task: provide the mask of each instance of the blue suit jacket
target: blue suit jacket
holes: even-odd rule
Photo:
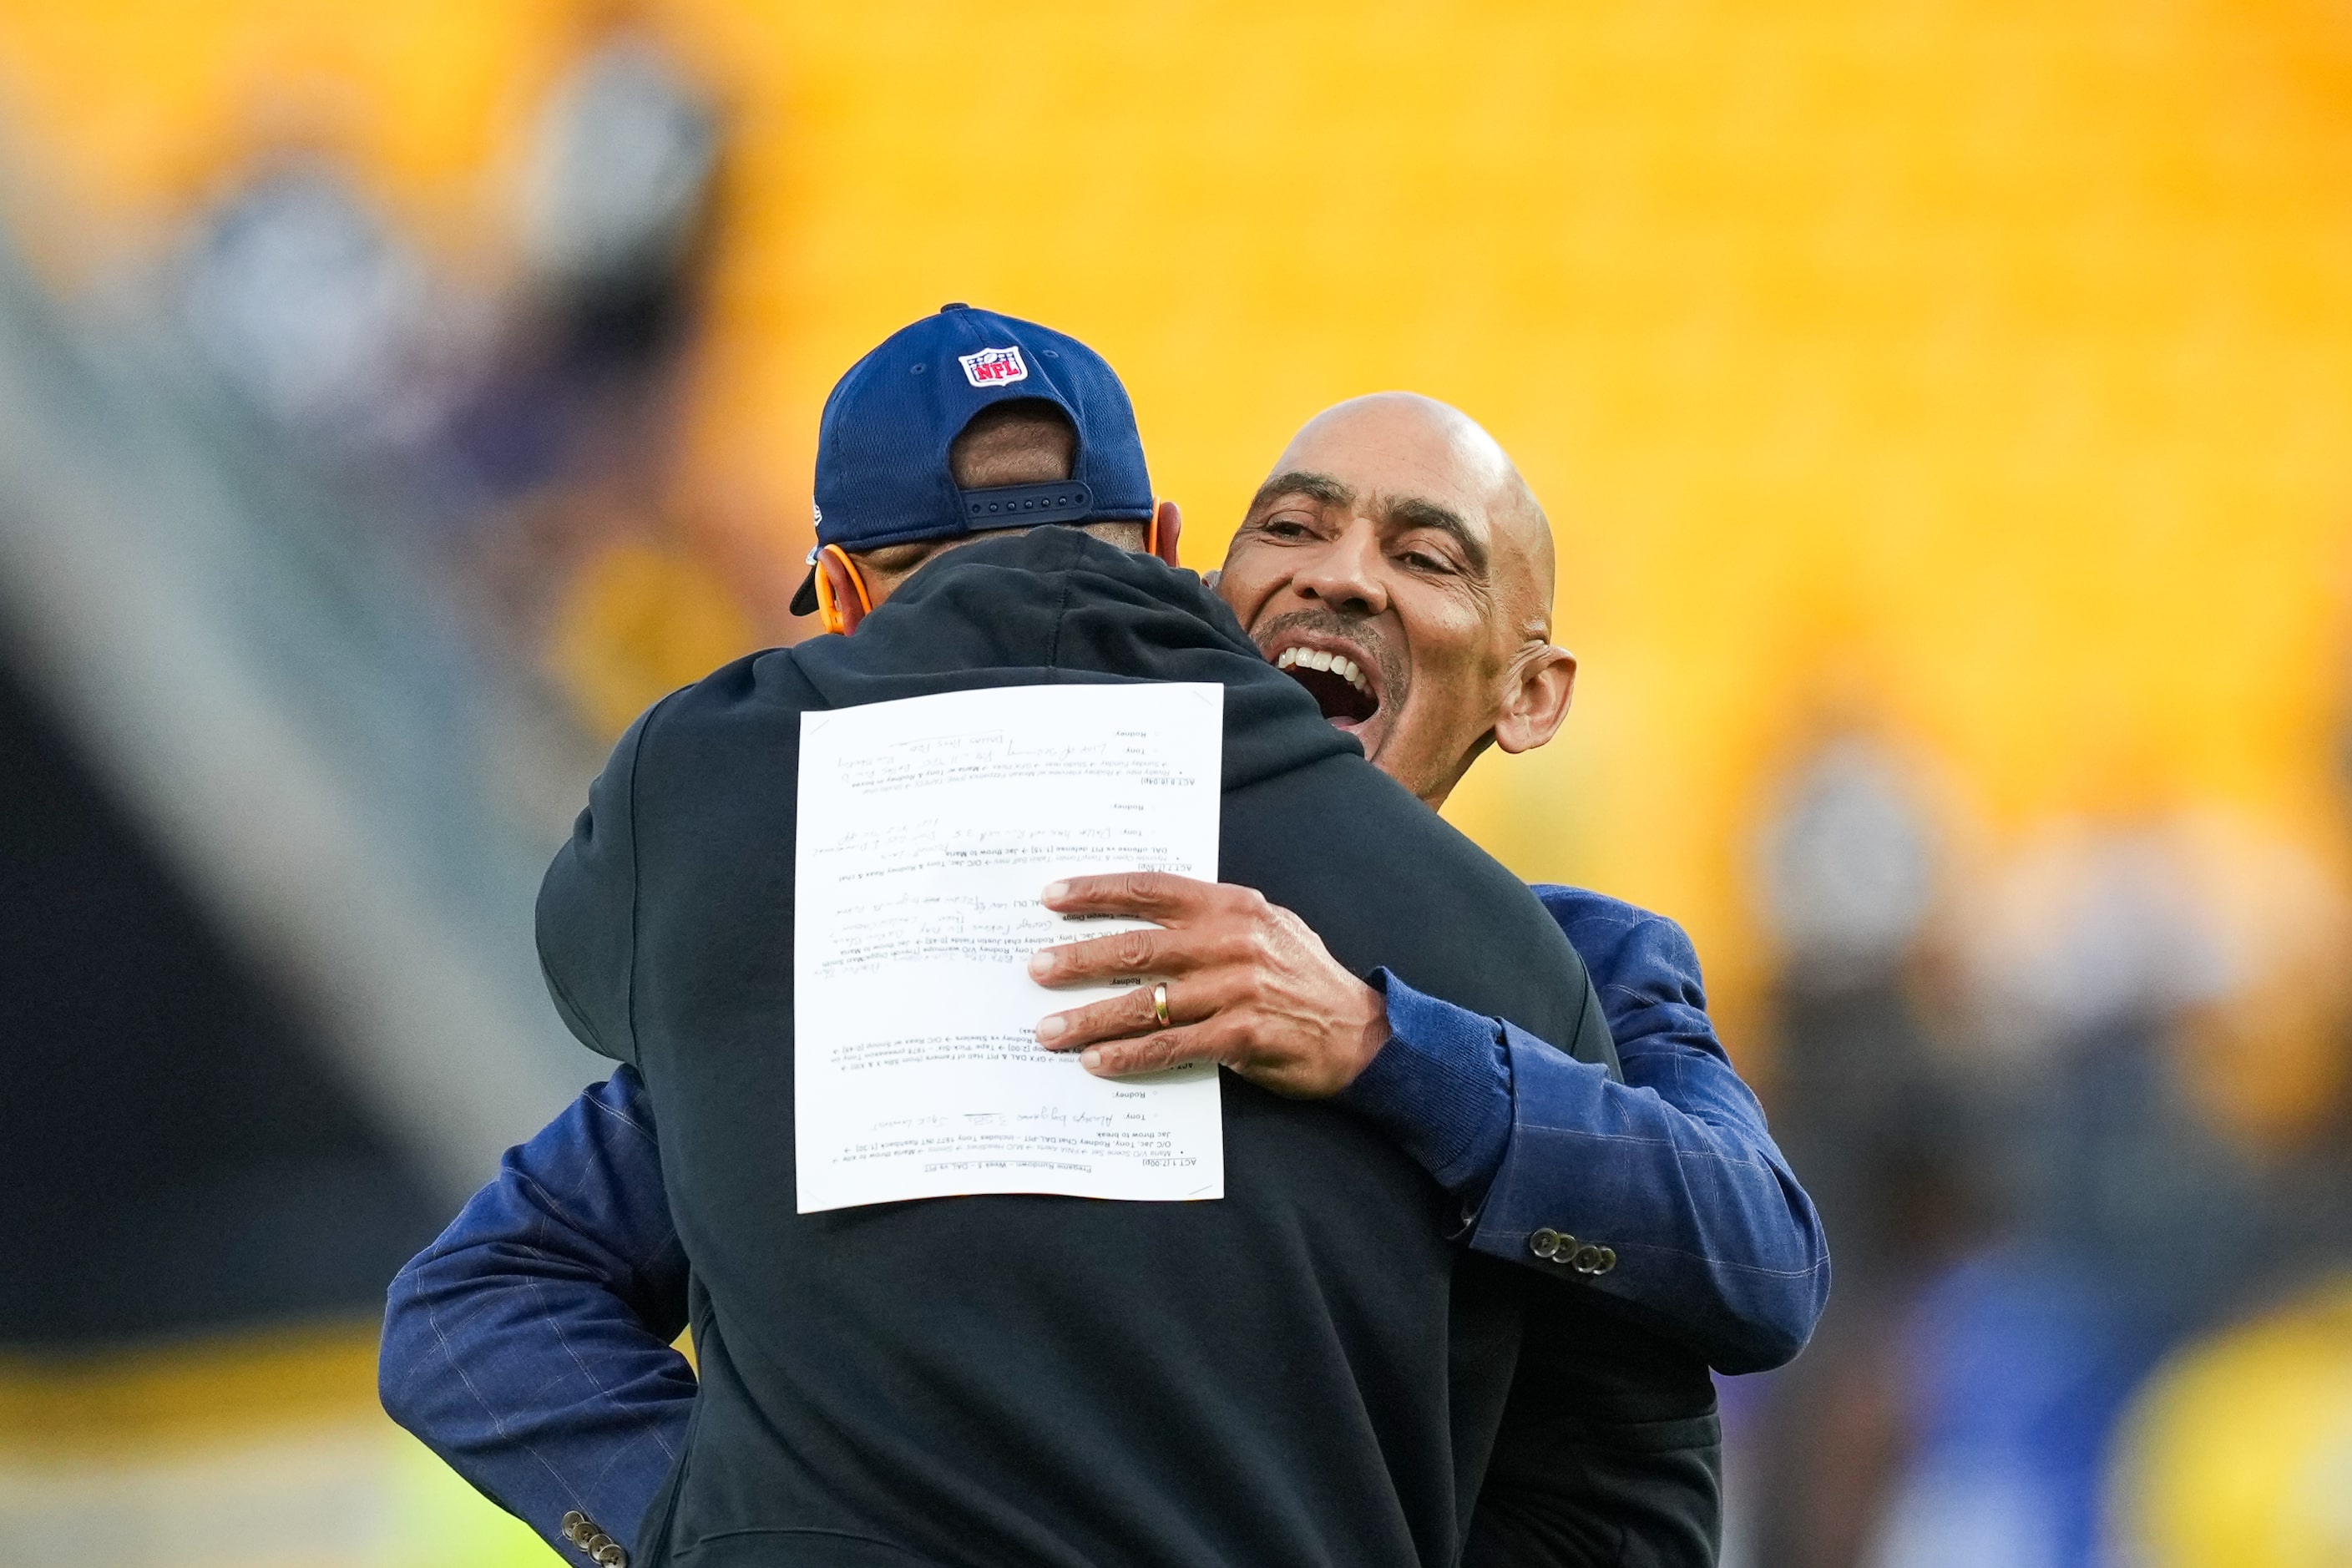
[[[1491,1179],[1465,1208],[1461,1240],[1473,1249],[1556,1273],[1529,1249],[1537,1230],[1559,1231],[1613,1249],[1618,1266],[1583,1283],[1628,1316],[1674,1338],[1726,1373],[1765,1370],[1801,1350],[1827,1299],[1829,1259],[1818,1216],[1768,1133],[1759,1104],[1730,1066],[1708,1020],[1696,952],[1674,921],[1575,888],[1538,886],[1535,890],[1583,959],[1602,1001],[1625,1074],[1623,1083],[1504,1022],[1474,1015],[1387,979],[1395,1049],[1456,1064],[1500,1052],[1508,1121]],[[571,1555],[561,1521],[575,1510],[627,1543],[678,1454],[697,1389],[691,1367],[671,1345],[686,1326],[688,1264],[670,1221],[651,1108],[634,1069],[623,1067],[506,1160],[444,1235],[401,1272],[390,1290],[380,1383],[386,1411],[485,1493]],[[1363,1106],[1411,1148],[1428,1133],[1411,1093]]]

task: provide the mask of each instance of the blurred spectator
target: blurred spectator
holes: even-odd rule
[[[1906,1426],[1906,1465],[1862,1560],[1874,1568],[2056,1568],[2101,1563],[2099,1495],[2105,1452],[2116,1417],[2161,1342],[2105,1289],[2095,1272],[2064,1257],[2028,1249],[1993,1252],[1954,1268],[1929,1289],[1899,1339],[1898,1375],[1891,1391]]]
[[[689,344],[713,213],[719,127],[711,110],[649,42],[625,35],[588,54],[555,89],[537,127],[516,201],[522,273],[511,295],[496,368],[453,433],[478,483],[492,499],[534,490],[583,472],[650,503],[665,486],[682,358]]]
[[[678,411],[715,211],[721,127],[709,104],[650,40],[624,33],[588,53],[554,90],[535,134],[520,198],[520,242],[526,271],[497,368],[456,428],[460,447],[483,495],[483,524],[469,546],[468,574],[489,619],[556,678],[580,720],[601,737],[615,735],[649,700],[757,645],[759,637],[730,566],[677,516],[670,492]]]
[[[708,224],[719,150],[718,122],[709,107],[654,43],[625,34],[588,55],[557,89],[539,129],[523,199],[523,252],[544,287],[571,298],[592,317],[661,316]],[[625,353],[633,333],[617,334]],[[633,337],[641,343],[646,336],[641,323]]]
[[[1757,1559],[1767,1568],[1845,1568],[1855,1562],[1894,1483],[1903,1442],[1897,1330],[1920,1279],[1972,1221],[1966,1132],[1913,994],[1914,959],[1936,900],[1936,852],[1928,825],[1901,764],[1876,743],[1849,736],[1824,744],[1799,772],[1766,832],[1760,874],[1768,918],[1782,955],[1774,1018],[1779,1043],[1772,1098],[1773,1130],[1821,1208],[1836,1265],[1832,1302],[1809,1352],[1769,1384],[1753,1432],[1764,1457],[1753,1486]]]
[[[341,171],[324,161],[306,158],[263,167],[202,218],[183,263],[180,307],[187,330],[211,363],[275,429],[340,454],[408,445],[425,436],[445,415],[463,349],[453,302],[431,280],[425,265],[370,211]]]
[[[1762,871],[1768,913],[1792,980],[1815,992],[1858,989],[1881,981],[1901,966],[1931,909],[1934,870],[1927,831],[1896,765],[1872,742],[1847,737],[1825,745],[1803,771],[1768,835]]]
[[[1970,1089],[2000,1136],[1988,1149],[2010,1219],[1998,1241],[1934,1282],[1907,1328],[1902,1399],[1914,1427],[1913,1458],[1869,1561],[1892,1568],[2000,1560],[2035,1568],[2086,1568],[2105,1559],[2102,1489],[2117,1421],[2137,1384],[2166,1347],[2242,1289],[2258,1247],[2260,1202],[2247,1164],[2200,1114],[2179,1068],[2189,1013],[2238,997],[2221,912],[2174,823],[2129,827],[2058,827],[2009,863],[1969,914],[1978,1015],[1967,1033]]]
[[[1762,872],[1768,913],[1782,958],[1775,1129],[1837,1237],[1837,1294],[1850,1301],[1873,1294],[1884,1271],[1932,1240],[1939,1178],[1927,1167],[1954,1126],[1910,985],[1911,963],[1937,890],[1930,831],[1898,764],[1874,744],[1849,737],[1824,746],[1800,774],[1768,834]]]
[[[715,212],[721,124],[708,101],[648,37],[622,32],[591,49],[559,80],[532,132],[512,206],[517,274],[494,304],[474,300],[396,236],[333,163],[319,156],[267,160],[198,224],[177,275],[177,310],[203,358],[265,426],[262,456],[339,493],[348,521],[408,524],[375,530],[411,549],[471,614],[476,638],[551,682],[576,723],[607,739],[655,697],[756,646],[761,639],[738,582],[746,573],[691,528],[673,500],[673,458]]]

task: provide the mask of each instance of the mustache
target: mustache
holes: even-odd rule
[[[1381,703],[1384,709],[1402,703],[1411,682],[1410,667],[1390,639],[1379,630],[1372,617],[1345,615],[1329,609],[1311,608],[1288,612],[1252,626],[1250,636],[1262,649],[1288,631],[1319,632],[1350,640],[1370,654],[1379,669]]]

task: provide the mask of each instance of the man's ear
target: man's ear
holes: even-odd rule
[[[871,598],[860,574],[844,551],[831,547],[820,553],[817,567],[824,579],[827,612],[824,630],[846,634],[854,632],[871,608]]]
[[[1522,656],[1494,730],[1495,743],[1503,752],[1516,754],[1539,748],[1552,739],[1566,718],[1572,702],[1579,663],[1572,652],[1547,644]]]
[[[1155,526],[1151,552],[1171,568],[1180,567],[1178,542],[1181,529],[1181,515],[1178,505],[1171,500],[1163,500],[1158,503],[1154,521]]]

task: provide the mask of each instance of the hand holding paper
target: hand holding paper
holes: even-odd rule
[[[1045,903],[1065,915],[1109,915],[1151,922],[1142,931],[1076,941],[1034,954],[1028,971],[1043,985],[1075,988],[1140,973],[1166,978],[1167,1017],[1134,990],[1041,1019],[1036,1036],[1052,1049],[1080,1050],[1087,1070],[1116,1079],[1197,1060],[1214,1061],[1264,1088],[1292,1098],[1322,1098],[1340,1092],[1362,1072],[1391,1037],[1383,995],[1338,962],[1306,921],[1252,889],[1151,873],[1076,878],[1046,890]]]

